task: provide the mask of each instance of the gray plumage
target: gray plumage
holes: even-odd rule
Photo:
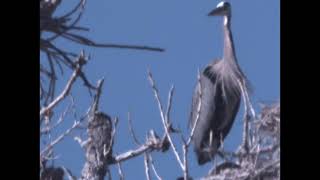
[[[247,80],[237,63],[230,26],[231,12],[231,5],[227,2],[222,2],[218,4],[216,9],[209,13],[209,16],[224,16],[224,22],[223,28],[224,34],[224,51],[223,58],[212,62],[200,73],[200,80],[197,84],[192,99],[192,105],[189,124],[191,129],[194,126],[198,112],[198,105],[201,97],[201,103],[198,121],[194,132],[193,141],[195,150],[198,160],[198,164],[202,165],[213,159],[219,148],[223,139],[227,136],[231,129],[240,105],[241,97],[241,90],[237,80],[247,82]],[[200,90],[202,94],[200,97]]]
[[[89,141],[85,147],[86,151],[86,162],[82,171],[82,175],[80,179],[83,180],[103,180],[107,172],[108,164],[113,161],[112,152],[112,148],[113,144],[112,139],[112,128],[113,130],[111,118],[107,115],[101,112],[96,112],[91,116],[89,118],[88,123],[88,127],[87,132]]]
[[[91,140],[90,145],[91,143],[91,148],[95,149],[95,150],[101,161],[104,161],[112,155],[112,146],[111,142],[112,130],[112,125],[111,118],[107,115],[101,112],[96,112],[94,115],[93,119],[89,120],[88,127],[88,135]],[[107,155],[104,155],[104,151],[108,150],[109,149],[110,149]]]
[[[44,168],[41,173],[40,178],[40,180],[63,180],[64,174],[64,172],[62,168],[58,167],[47,167],[49,168]]]

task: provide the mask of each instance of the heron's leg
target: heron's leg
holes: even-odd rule
[[[225,156],[224,151],[225,153],[224,148],[224,142],[222,133],[220,133],[219,137],[220,135],[220,147],[217,151],[217,155],[219,155],[223,160],[227,160],[229,159]]]
[[[224,142],[222,134],[220,132],[220,146],[223,151],[224,148]]]
[[[212,147],[213,138],[213,134],[212,130],[210,130],[209,139],[209,147]]]
[[[243,129],[243,138],[242,147],[245,151],[247,153],[249,149],[248,150],[249,145],[248,138],[248,130],[249,118],[250,116],[248,111],[248,107],[246,95],[246,91],[241,81],[239,80],[238,79],[238,84],[241,90],[241,93],[244,104],[244,117],[243,122],[244,120]]]
[[[213,161],[213,168],[208,172],[213,172],[216,168],[218,163],[217,162],[217,158],[214,158]],[[216,172],[216,171],[215,170],[215,172]]]
[[[248,91],[245,84],[247,82],[243,81],[243,85],[244,95],[245,95],[247,104],[247,109],[248,107],[250,111],[252,116],[251,117],[254,120],[256,120],[256,116],[255,111],[252,105],[250,98],[248,94]],[[248,139],[249,137],[248,142],[250,147],[254,141],[255,140],[253,134],[251,133],[253,132],[248,130]],[[252,128],[248,127],[252,125],[250,124],[246,125],[249,126],[246,128],[250,129]],[[250,118],[250,117],[246,117],[249,118]]]
[[[207,149],[209,154],[211,154],[210,157],[211,161],[212,159],[211,155],[214,153],[214,147],[212,146],[213,142],[213,132],[214,131],[210,130],[209,137],[209,144],[208,149]]]
[[[247,106],[249,109],[253,118],[254,120],[256,116],[255,113],[254,109],[251,102],[250,98],[248,94],[248,91],[246,87],[246,83],[243,79],[242,83],[243,85],[242,89],[243,89],[244,96],[246,99]]]
[[[107,150],[107,145],[105,143],[103,146],[103,156],[106,157],[109,152],[109,150]]]
[[[211,175],[214,173],[218,173],[215,171],[215,169],[217,165],[217,162],[216,164],[215,160],[213,160],[213,167],[210,169],[208,174]]]

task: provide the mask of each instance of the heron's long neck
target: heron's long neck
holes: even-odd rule
[[[224,34],[224,52],[223,56],[224,58],[231,67],[237,69],[239,68],[237,62],[236,55],[234,47],[232,33],[231,34],[230,24],[231,16],[224,16],[224,22],[223,26]]]

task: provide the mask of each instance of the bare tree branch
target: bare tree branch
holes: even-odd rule
[[[172,103],[172,98],[174,90],[174,86],[172,85],[169,92],[167,107],[166,114],[165,118],[166,116],[166,122],[168,126],[170,119],[170,114]]]
[[[47,106],[42,108],[40,112],[40,116],[42,116],[45,112],[49,111],[53,108],[66,97],[69,93],[71,89],[71,88],[75,81],[78,76],[79,73],[81,69],[82,65],[81,66],[82,61],[85,61],[84,57],[81,55],[80,55],[78,60],[79,64],[76,69],[75,69],[63,91],[62,91],[60,95]]]
[[[150,172],[149,163],[150,165],[149,158],[147,151],[145,154],[144,152],[144,161],[145,169],[146,179],[149,180],[150,180]]]
[[[94,98],[94,100],[92,106],[92,110],[91,110],[93,113],[98,111],[98,107],[99,105],[100,99],[102,88],[104,82],[104,78],[103,78],[99,80],[97,84],[97,92]]]
[[[120,179],[120,180],[124,180],[125,179],[124,176],[121,164],[120,162],[116,163],[118,164],[118,171]]]
[[[278,165],[280,165],[280,159],[277,160],[268,164],[261,168],[256,171],[254,176],[251,178],[253,179],[257,177],[262,174],[265,170],[271,167]]]
[[[200,71],[198,68],[198,76],[197,76],[199,87],[199,101],[197,109],[197,113],[196,118],[194,123],[189,137],[187,141],[186,146],[189,146],[194,135],[194,133],[196,126],[197,126],[200,115],[201,106],[202,102],[202,98],[201,83],[200,75]]]
[[[70,170],[64,167],[62,167],[62,168],[64,172],[64,174],[66,174],[69,180],[76,180],[76,179],[72,174]]]
[[[278,104],[263,108],[261,113],[255,121],[248,122],[251,126],[247,127],[252,131],[256,131],[253,135],[256,140],[249,144],[248,145],[248,151],[246,152],[241,151],[233,152],[218,152],[223,154],[232,158],[230,160],[219,165],[210,173],[208,177],[202,178],[205,180],[214,180],[219,179],[223,180],[228,179],[233,179],[246,180],[250,179],[254,180],[265,179],[280,179],[280,148],[279,144],[280,124],[277,119],[280,114],[280,107],[279,102]],[[241,144],[239,149],[243,149],[243,145]],[[264,128],[261,128],[263,123]],[[226,167],[225,164],[230,164]]]
[[[60,116],[56,123],[50,127],[51,126],[47,126],[41,129],[40,131],[40,135],[47,133],[48,133],[53,129],[60,125],[65,119],[66,114],[70,112],[72,106],[74,106],[73,102],[71,102],[71,103]]]
[[[55,145],[58,143],[66,136],[81,123],[81,121],[75,121],[72,127],[66,130],[66,131],[53,141],[41,151],[40,156],[41,156],[49,150]]]
[[[155,83],[152,77],[151,71],[148,68],[148,77],[156,99],[160,113],[163,125],[165,130],[166,136],[167,136],[172,148],[179,165],[180,165],[181,169],[184,170],[184,167],[179,155],[174,144],[170,135],[167,122],[164,116],[162,105],[159,97],[157,87],[156,89]]]
[[[91,44],[89,45],[93,47],[110,48],[126,49],[139,50],[156,51],[160,52],[164,52],[165,50],[161,48],[151,47],[147,46],[133,45],[128,45],[112,44],[101,44],[93,43],[95,44]]]
[[[147,154],[149,155],[150,164],[154,173],[158,180],[162,180],[162,179],[158,173],[156,169],[152,158],[151,153]]]
[[[116,163],[125,161],[138,156],[144,153],[151,152],[154,150],[162,150],[163,148],[163,139],[161,140],[159,139],[153,130],[150,131],[152,132],[150,136],[151,137],[148,137],[145,143],[141,145],[137,148],[133,150],[129,150],[121,154],[116,155],[116,157],[113,157],[113,161],[110,162],[110,164],[114,164]]]
[[[184,180],[188,180],[189,175],[188,164],[187,156],[188,152],[188,147],[184,142],[183,147],[184,161],[184,168],[183,170]]]
[[[131,158],[136,157],[144,153],[148,150],[151,150],[153,146],[144,144],[142,145],[136,149],[134,150],[129,150],[123,153],[118,155],[114,158],[114,162],[111,163],[116,163],[120,162],[125,161]]]

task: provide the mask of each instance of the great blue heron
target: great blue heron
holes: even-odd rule
[[[224,20],[223,26],[224,40],[223,58],[212,62],[201,72],[199,81],[196,86],[192,100],[192,105],[189,124],[192,129],[197,121],[193,136],[193,142],[199,165],[203,165],[213,159],[223,140],[226,137],[230,130],[234,121],[239,108],[241,97],[241,88],[238,82],[244,82],[248,80],[238,65],[234,48],[232,35],[230,30],[231,10],[231,5],[227,2],[220,2],[215,9],[208,14],[210,16],[223,16]],[[197,109],[200,103],[200,111]]]

